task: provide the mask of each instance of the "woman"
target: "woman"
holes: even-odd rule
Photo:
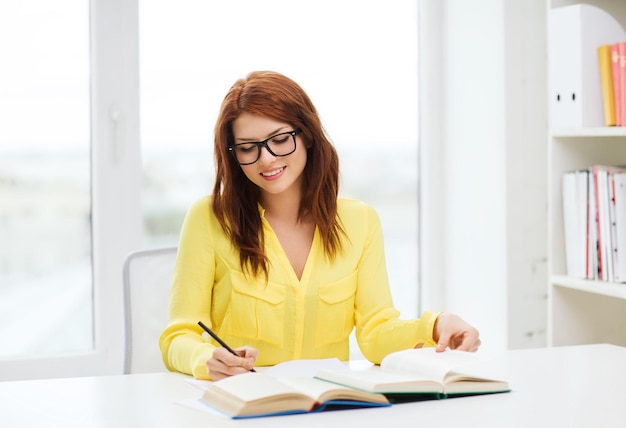
[[[169,323],[159,340],[164,362],[168,369],[190,374],[198,378],[215,380],[251,370],[254,365],[272,365],[286,360],[336,357],[345,360],[349,358],[349,336],[353,328],[362,353],[370,361],[378,364],[387,353],[418,346],[437,346],[439,352],[451,348],[475,352],[480,344],[477,330],[453,314],[425,312],[419,320],[400,320],[391,298],[384,256],[382,231],[378,216],[372,208],[359,201],[338,198],[339,169],[337,153],[325,134],[315,107],[305,92],[293,80],[274,72],[252,72],[244,79],[238,80],[225,96],[215,128],[216,179],[212,196],[203,197],[191,207],[182,226],[170,304]],[[205,323],[236,351],[237,355],[204,339],[198,321]]]

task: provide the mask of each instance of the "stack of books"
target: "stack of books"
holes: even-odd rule
[[[594,165],[586,169],[565,172],[562,179],[563,199],[563,221],[567,276],[578,278],[611,282],[626,282],[626,168],[602,165]]]

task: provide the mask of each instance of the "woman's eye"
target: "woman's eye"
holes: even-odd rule
[[[272,143],[277,144],[281,144],[287,142],[290,137],[289,135],[283,135],[285,136],[276,137],[272,139]]]
[[[256,146],[253,144],[247,144],[243,145],[238,145],[236,150],[242,153],[248,153],[254,150],[255,150]]]

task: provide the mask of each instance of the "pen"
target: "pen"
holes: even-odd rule
[[[201,321],[199,321],[198,324],[205,331],[223,347],[227,350],[232,354],[238,357],[240,357],[240,355],[238,354],[229,346],[215,333],[210,329]],[[250,372],[255,372],[255,370],[251,368]]]

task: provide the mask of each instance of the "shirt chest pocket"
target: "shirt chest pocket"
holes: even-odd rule
[[[286,289],[283,285],[252,279],[245,276],[240,272],[231,271],[231,279],[232,289],[230,306],[226,320],[226,330],[229,335],[268,343],[282,348],[284,337],[285,307]]]
[[[357,276],[355,273],[343,279],[323,286],[319,288],[319,297],[317,315],[316,346],[321,347],[329,344],[347,340],[354,326],[354,306]]]

